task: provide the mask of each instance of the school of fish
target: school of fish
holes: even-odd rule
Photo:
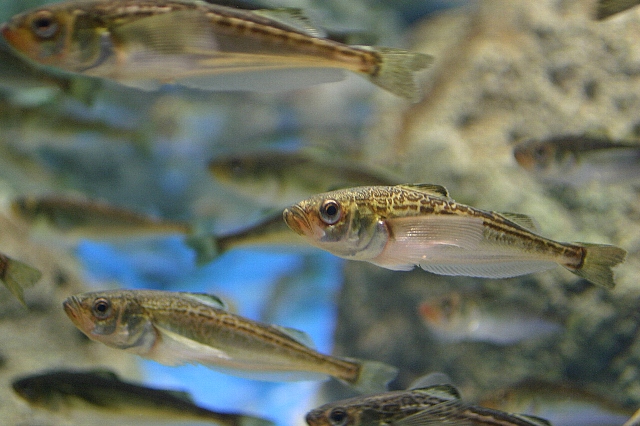
[[[344,259],[367,262],[392,271],[406,271],[419,267],[432,274],[500,279],[536,273],[561,266],[579,278],[611,291],[616,286],[614,269],[626,260],[627,250],[613,245],[578,242],[560,242],[540,235],[535,219],[520,213],[495,212],[457,203],[441,184],[400,184],[400,176],[312,152],[271,149],[251,154],[213,157],[205,167],[216,182],[261,207],[271,208],[252,224],[231,233],[205,233],[186,221],[171,221],[87,197],[61,195],[15,196],[9,206],[14,218],[34,228],[43,224],[61,237],[104,239],[177,234],[194,250],[197,264],[209,263],[225,252],[244,247],[264,247],[298,252],[316,247]],[[345,72],[355,73],[392,94],[416,104],[423,98],[418,76],[434,59],[428,54],[403,49],[349,44],[353,38],[319,28],[297,8],[267,9],[240,1],[164,0],[87,0],[55,3],[22,12],[0,26],[0,33],[12,52],[38,69],[28,77],[89,103],[93,86],[74,85],[77,76],[149,91],[171,84],[210,91],[285,91],[343,79]],[[489,396],[479,403],[465,402],[452,384],[417,385],[406,390],[387,390],[399,369],[380,361],[329,355],[317,351],[306,332],[250,319],[232,312],[219,298],[211,294],[171,291],[118,289],[69,295],[62,307],[72,324],[94,342],[166,365],[200,364],[236,376],[265,381],[320,381],[333,378],[362,395],[322,405],[305,414],[308,426],[393,426],[452,425],[551,426],[546,418],[513,412],[527,407],[494,404]],[[242,413],[213,411],[195,404],[187,393],[137,385],[105,370],[66,371],[57,369],[14,379],[13,391],[36,410],[73,412],[79,425],[97,417],[107,424],[127,424],[133,417],[143,422],[202,421],[227,426],[270,426],[273,421]],[[472,341],[507,347],[532,339],[561,334],[566,326],[541,312],[513,306],[489,311],[477,293],[454,292],[422,301],[415,314],[435,337],[450,344]],[[640,144],[586,135],[561,135],[541,141],[525,141],[512,152],[519,166],[547,181],[578,186],[591,179],[618,182],[637,170]],[[26,308],[25,291],[43,276],[38,268],[0,252],[0,280]],[[602,20],[636,6],[639,1],[598,0],[593,17]],[[569,392],[559,385],[523,383],[516,390],[540,394],[539,388]],[[125,138],[136,139],[135,131],[123,131]],[[625,425],[638,424],[637,413]],[[622,407],[623,419],[631,415]]]

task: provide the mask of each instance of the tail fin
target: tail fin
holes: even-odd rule
[[[415,81],[414,73],[429,66],[433,60],[431,56],[420,53],[410,52],[405,50],[390,48],[374,48],[381,58],[380,67],[374,75],[367,75],[371,82],[382,88],[387,90],[401,97],[408,99],[415,103],[421,100],[422,94]]]
[[[185,243],[195,251],[196,257],[196,265],[203,265],[211,262],[223,252],[219,246],[217,238],[213,235],[193,235],[185,238]]]
[[[626,254],[625,250],[615,246],[584,243],[575,243],[585,249],[585,254],[583,258],[582,265],[578,268],[572,268],[565,265],[565,267],[575,274],[595,284],[610,289],[615,287],[612,268],[624,261]]]
[[[31,286],[37,282],[41,278],[42,274],[40,271],[26,264],[3,255],[0,258],[0,266],[2,266],[2,271],[0,271],[0,276],[7,287],[16,298],[24,305],[25,305],[23,288]]]
[[[397,376],[398,372],[398,368],[389,365],[384,363],[375,361],[357,360],[350,359],[360,364],[360,372],[355,383],[349,383],[349,385],[357,391],[363,394],[368,394],[386,392],[388,389],[387,384]]]

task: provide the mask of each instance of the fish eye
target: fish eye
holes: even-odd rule
[[[48,11],[41,11],[36,14],[31,23],[31,26],[34,33],[39,37],[43,39],[48,39],[52,37],[57,33],[59,26],[57,22],[56,22],[52,13]]]
[[[534,157],[538,160],[541,161],[546,159],[549,153],[549,151],[545,145],[540,145],[535,148],[533,152]]]
[[[111,304],[107,299],[103,298],[99,298],[94,301],[93,306],[93,314],[99,319],[104,319],[108,318],[111,314]]]
[[[341,210],[340,206],[337,201],[333,200],[325,200],[322,204],[319,211],[322,221],[329,225],[333,225],[339,221],[341,217]]]
[[[329,419],[332,425],[335,426],[342,426],[347,424],[348,416],[347,412],[342,408],[334,408],[329,414]]]

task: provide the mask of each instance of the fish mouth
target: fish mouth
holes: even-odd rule
[[[285,209],[283,213],[283,217],[285,222],[292,230],[298,234],[303,236],[310,232],[311,232],[311,225],[304,210],[298,205],[291,206],[293,207]]]

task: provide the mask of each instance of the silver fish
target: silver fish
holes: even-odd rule
[[[135,87],[154,89],[163,84],[175,82],[186,86],[217,90],[252,90],[271,91],[342,79],[343,71],[350,71],[365,77],[375,84],[401,97],[418,101],[421,95],[414,80],[414,73],[428,66],[432,59],[428,55],[397,49],[346,45],[326,38],[296,9],[254,10],[239,9],[200,1],[180,0],[99,0],[95,1],[71,1],[46,6],[15,16],[0,29],[3,36],[12,47],[32,61],[74,73],[110,79]]]
[[[640,143],[628,142],[618,142],[600,137],[565,135],[543,140],[531,140],[520,143],[514,149],[513,154],[519,165],[542,180],[579,187],[591,181],[597,181],[605,183],[611,183],[640,181]]]
[[[627,251],[614,246],[583,243],[562,243],[538,236],[532,219],[524,215],[486,211],[456,203],[440,185],[409,185],[358,187],[319,194],[284,210],[283,215],[288,225],[311,244],[346,259],[366,261],[391,270],[411,270],[417,265],[430,272],[443,275],[460,275],[493,278],[506,278],[550,269],[559,264],[575,274],[593,283],[609,288],[615,287],[612,268],[624,260]]]
[[[86,293],[69,297],[63,304],[65,311],[74,324],[91,339],[117,349],[121,349],[167,365],[198,363],[240,376],[256,379],[286,381],[309,380],[322,380],[332,376],[362,392],[370,392],[387,388],[386,384],[397,375],[397,369],[379,362],[340,358],[322,354],[312,349],[309,337],[300,331],[261,323],[230,313],[216,297],[204,294],[143,290],[116,290],[102,292]]]
[[[56,413],[67,414],[74,419],[78,418],[103,424],[110,419],[128,422],[153,421],[157,423],[184,421],[202,421],[223,426],[273,426],[272,422],[265,419],[237,413],[216,412],[196,405],[187,392],[151,388],[123,381],[114,372],[103,370],[73,371],[56,370],[15,379],[12,384],[14,391],[32,406]]]
[[[353,398],[326,404],[307,413],[306,422],[311,426],[391,426],[454,425],[519,426],[550,426],[550,423],[543,419],[521,414],[513,414],[472,405],[463,402],[456,388],[450,385],[437,385],[404,391],[396,391]]]

